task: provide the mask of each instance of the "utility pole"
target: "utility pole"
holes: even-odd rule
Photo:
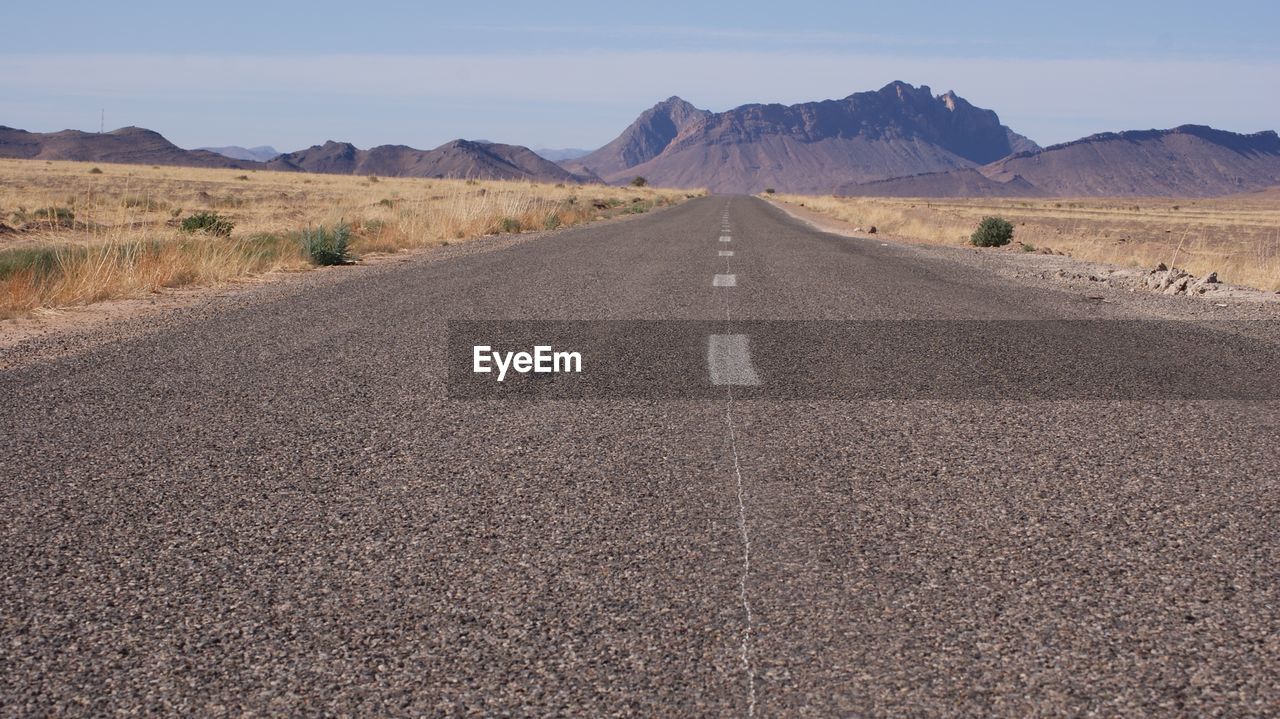
[[[100,113],[100,134],[103,134],[105,130],[105,108],[101,108]]]

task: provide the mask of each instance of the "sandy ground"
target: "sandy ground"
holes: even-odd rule
[[[1173,319],[1273,319],[1280,316],[1280,294],[1220,283],[1201,294],[1165,295],[1146,288],[1144,282],[1152,270],[1080,260],[1065,256],[1022,252],[1015,249],[990,249],[958,246],[952,247],[918,243],[884,234],[869,234],[847,222],[792,204],[773,201],[775,206],[819,230],[834,234],[901,246],[924,257],[941,258],[979,268],[1015,283],[1036,287],[1050,286],[1083,293],[1085,297],[1099,302],[1129,305],[1145,315]]]

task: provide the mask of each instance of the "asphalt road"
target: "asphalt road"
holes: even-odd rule
[[[884,328],[909,320],[984,320],[992,328],[1133,317],[1064,292],[1007,284],[972,268],[914,257],[897,246],[819,234],[756,199],[711,197],[622,223],[574,229],[500,250],[393,269],[190,316],[151,333],[0,373],[0,714],[6,716],[201,715],[1076,716],[1276,716],[1280,706],[1280,405],[1266,372],[1276,347],[1154,323],[1070,341],[1112,343],[1141,370],[1140,348],[1183,340],[1193,364],[1221,357],[1238,380],[1215,399],[1142,385],[1143,396],[1018,395],[1019,377],[1035,376],[1034,354],[985,370],[1013,381],[933,392],[942,370],[1001,358],[927,352],[929,341],[885,342]],[[583,399],[547,399],[568,377],[492,399],[467,398],[451,375],[450,320],[566,320],[605,333],[654,391],[610,392],[613,367],[585,366]],[[851,378],[848,342],[874,337],[875,377],[899,378],[902,391],[854,399],[825,397],[820,388]],[[760,328],[834,321],[853,338],[820,352],[807,345],[823,332],[759,336]],[[1055,353],[1065,374],[1103,381],[1097,366]],[[646,321],[637,335],[615,320]],[[1231,394],[1253,385],[1259,398]]]

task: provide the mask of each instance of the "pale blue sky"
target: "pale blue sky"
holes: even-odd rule
[[[998,112],[1005,123],[1045,145],[1096,132],[1202,123],[1245,133],[1280,126],[1280,2],[1092,2],[878,3],[674,2],[271,3],[234,1],[186,6],[167,2],[98,2],[14,3],[4,9],[5,42],[0,51],[0,124],[34,130],[97,129],[99,108],[105,108],[109,128],[132,124],[157,129],[179,145],[270,144],[287,151],[335,138],[370,146],[397,142],[427,148],[460,136],[544,147],[596,147],[612,138],[643,109],[674,93],[706,109],[721,110],[748,102],[793,102],[841,97],[898,79],[956,93]]]

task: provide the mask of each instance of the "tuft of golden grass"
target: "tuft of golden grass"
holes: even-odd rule
[[[1044,199],[1008,199],[850,198],[827,196],[774,195],[772,199],[804,207],[860,227],[871,227],[889,236],[927,244],[964,245],[983,217],[997,214],[1015,224],[1014,242],[1006,250],[1049,252],[1111,264],[1148,267],[1164,262],[1200,275],[1215,271],[1224,282],[1270,290],[1280,289],[1280,191],[1211,199],[1126,198]]]
[[[650,188],[408,178],[367,177],[211,169],[98,164],[101,173],[90,173],[89,163],[0,160],[0,269],[0,318],[20,315],[39,308],[81,305],[117,297],[135,296],[171,287],[216,284],[274,271],[310,268],[297,234],[308,227],[348,225],[353,229],[352,250],[357,256],[433,246],[497,233],[553,229],[679,202],[698,193]],[[214,211],[235,223],[230,238],[181,232],[178,221],[198,211]],[[67,209],[74,217],[48,212],[44,208]]]

